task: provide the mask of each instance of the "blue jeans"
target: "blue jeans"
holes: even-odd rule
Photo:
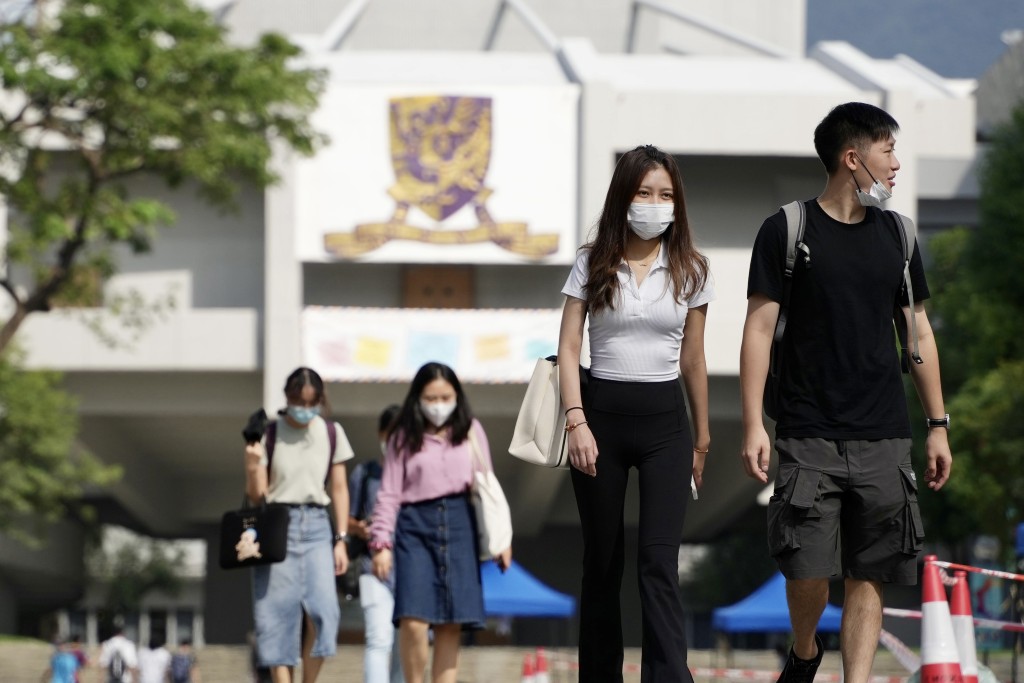
[[[279,563],[254,567],[254,610],[257,646],[261,664],[268,666],[295,666],[300,662],[302,614],[308,615],[316,631],[316,638],[311,651],[311,657],[327,657],[335,654],[340,612],[335,582],[332,534],[327,510],[321,506],[294,506],[290,510],[286,559]]]
[[[394,608],[394,597],[390,589],[372,574],[364,574],[359,577],[359,599],[363,610],[365,627],[364,674],[363,683],[403,683],[403,678],[398,645],[392,620]]]

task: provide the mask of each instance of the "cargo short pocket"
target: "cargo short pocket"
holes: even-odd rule
[[[906,497],[906,502],[901,516],[902,530],[901,552],[910,555],[915,555],[920,552],[923,547],[924,535],[924,529],[917,496],[918,487],[915,473],[910,465],[900,465],[900,470],[902,483]]]
[[[768,504],[768,542],[770,555],[775,557],[800,548],[800,527],[803,521],[820,518],[818,489],[822,474],[820,470],[815,470],[793,465],[779,467],[774,494]]]

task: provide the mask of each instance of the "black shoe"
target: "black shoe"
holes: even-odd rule
[[[796,656],[791,648],[785,665],[776,683],[813,683],[816,672],[822,660],[823,652],[823,644],[819,636],[815,633],[815,642],[817,649],[817,655],[811,660],[800,659]]]

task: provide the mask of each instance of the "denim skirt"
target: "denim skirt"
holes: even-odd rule
[[[303,612],[308,615],[316,630],[316,638],[311,651],[313,658],[335,655],[340,616],[340,611],[335,581],[332,532],[326,507],[312,505],[290,507],[286,558],[282,562],[253,567],[253,588],[256,646],[260,663],[265,666],[296,666],[300,661],[300,647]]]
[[[397,626],[400,619],[411,618],[434,624],[460,624],[466,630],[483,628],[485,620],[474,511],[467,495],[459,494],[401,506],[397,519],[394,543],[394,562],[396,583],[394,621]]]

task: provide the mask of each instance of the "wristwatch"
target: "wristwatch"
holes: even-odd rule
[[[333,538],[335,544],[339,542],[346,542],[349,538],[349,533],[336,533]]]
[[[950,417],[948,413],[941,418],[927,418],[926,421],[928,429],[941,427],[948,430],[950,426]]]

